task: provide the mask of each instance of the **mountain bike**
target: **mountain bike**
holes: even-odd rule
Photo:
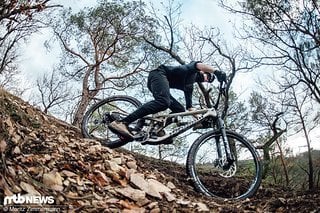
[[[196,190],[208,196],[217,198],[234,200],[247,198],[253,196],[260,186],[262,175],[262,163],[258,153],[253,145],[243,136],[235,132],[225,129],[224,121],[218,109],[220,100],[225,94],[226,82],[221,81],[219,85],[217,98],[213,106],[212,99],[209,95],[210,91],[200,87],[202,92],[200,106],[198,110],[175,113],[162,113],[146,116],[129,125],[129,129],[134,136],[134,141],[151,145],[171,143],[175,137],[191,129],[194,131],[206,130],[192,143],[188,153],[186,163],[186,170]],[[86,113],[82,122],[82,132],[85,137],[99,140],[104,145],[111,148],[116,148],[124,145],[130,141],[112,132],[108,128],[108,124],[115,120],[119,120],[138,108],[142,104],[135,98],[123,95],[109,97],[100,101],[90,107]]]

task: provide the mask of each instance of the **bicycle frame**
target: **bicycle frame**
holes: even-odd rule
[[[192,111],[176,113],[167,114],[161,115],[147,116],[142,119],[147,120],[156,123],[148,127],[151,128],[147,131],[149,134],[152,127],[153,129],[155,125],[156,124],[160,124],[159,130],[160,129],[162,129],[166,127],[165,122],[167,119],[180,117],[191,116],[199,115],[199,114],[203,115],[202,117],[191,122],[189,122],[182,124],[178,122],[173,122],[177,124],[177,127],[173,129],[173,131],[163,136],[158,137],[154,139],[149,137],[147,137],[146,141],[143,141],[142,144],[149,144],[147,143],[154,144],[163,141],[167,139],[175,137],[193,127],[202,122],[207,118],[210,117],[214,118],[218,115],[217,114],[216,110],[213,108],[209,109],[201,109]]]
[[[228,162],[234,162],[234,156],[232,155],[228,139],[227,139],[225,126],[222,118],[217,111],[219,104],[222,95],[225,95],[224,86],[224,82],[220,82],[219,93],[216,101],[214,107],[210,102],[210,96],[209,94],[210,90],[205,90],[202,84],[201,84],[200,88],[205,99],[207,108],[205,109],[200,109],[192,111],[183,112],[160,115],[147,116],[142,119],[148,120],[152,123],[146,133],[145,139],[142,142],[142,144],[156,144],[160,142],[177,136],[182,133],[199,124],[206,120],[208,118],[213,118],[214,126],[221,132],[223,145],[226,156]],[[191,116],[195,116],[197,115],[201,115],[203,116],[191,122],[186,123],[181,126],[177,125],[177,127],[167,134],[163,136],[159,136],[155,138],[151,138],[150,134],[153,128],[158,124],[160,130],[165,128],[166,126],[165,124],[167,119],[180,117]],[[220,159],[224,158],[219,138],[216,144]],[[174,123],[179,124],[178,121]]]

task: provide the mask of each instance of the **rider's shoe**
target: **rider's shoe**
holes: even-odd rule
[[[133,135],[131,133],[128,129],[127,125],[122,122],[118,121],[114,121],[112,122],[108,125],[108,126],[111,131],[117,134],[119,134],[124,137],[128,139],[133,139]]]

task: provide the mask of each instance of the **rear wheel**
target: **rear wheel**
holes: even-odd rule
[[[192,144],[187,157],[187,171],[196,189],[201,192],[209,196],[225,199],[241,199],[249,197],[255,194],[261,182],[262,170],[260,159],[258,154],[253,146],[239,134],[229,131],[226,132],[230,144],[230,148],[235,160],[231,161],[226,159],[221,134],[219,131],[210,131],[201,136]],[[220,143],[221,153],[223,155],[219,155],[218,143]]]
[[[123,118],[137,109],[141,104],[138,100],[132,97],[128,96],[112,96],[97,103],[90,107],[84,116],[81,127],[82,133],[85,137],[94,139],[99,140],[102,144],[112,148],[120,147],[128,142],[126,139],[120,137],[109,130],[108,124],[115,120],[119,120]],[[131,124],[131,126],[135,126],[138,121]]]

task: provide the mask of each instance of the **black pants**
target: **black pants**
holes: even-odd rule
[[[125,118],[122,121],[128,124],[138,119],[150,114],[154,114],[161,111],[165,110],[169,108],[173,113],[182,112],[186,110],[175,98],[171,96],[170,91],[169,82],[166,76],[166,73],[164,69],[159,68],[154,70],[149,73],[147,85],[149,90],[153,93],[154,100],[148,102],[140,107],[135,111],[130,114]]]

